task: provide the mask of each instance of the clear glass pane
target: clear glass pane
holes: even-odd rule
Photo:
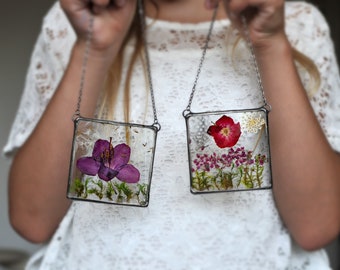
[[[75,121],[75,129],[71,159],[68,190],[67,197],[73,199],[136,206],[147,206],[149,201],[150,188],[157,131],[155,127],[93,119],[80,118]]]
[[[191,180],[191,192],[196,193],[217,192],[247,190],[271,188],[271,174],[270,155],[267,119],[267,111],[263,109],[256,110],[244,110],[202,113],[191,113],[186,116],[189,160],[189,165]]]

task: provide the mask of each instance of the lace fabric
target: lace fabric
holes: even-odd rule
[[[96,269],[99,264],[102,269],[248,269],[251,264],[253,269],[305,269],[314,270],[329,269],[325,251],[305,252],[292,241],[279,216],[270,190],[197,196],[190,194],[185,131],[185,124],[182,114],[188,101],[209,23],[185,24],[156,21],[151,24],[148,37],[151,66],[154,81],[155,97],[159,121],[163,127],[158,136],[150,203],[147,209],[137,209],[121,206],[111,206],[88,203],[74,202],[47,247],[30,261],[28,269]],[[34,128],[55,90],[66,66],[75,36],[57,2],[45,18],[42,30],[34,50],[20,107],[4,152],[9,155],[23,144]],[[286,7],[286,23],[287,33],[292,44],[311,58],[320,70],[322,80],[320,89],[311,99],[314,110],[333,148],[340,152],[340,117],[336,113],[340,108],[340,88],[339,73],[327,24],[319,11],[312,6],[303,2],[287,2]],[[248,55],[236,52],[237,61],[233,61],[228,52],[228,31],[231,25],[228,20],[216,21],[211,41],[192,106],[192,111],[202,111],[257,107],[262,104],[261,94],[254,92],[256,80]],[[152,123],[152,110],[144,88],[144,75],[138,62],[131,83],[132,92],[131,101],[132,106],[131,121],[138,123]],[[302,80],[307,84],[309,78],[301,71]],[[124,103],[119,103],[116,109],[119,113]],[[236,49],[242,52],[244,43]],[[131,47],[127,47],[126,54],[131,53]]]

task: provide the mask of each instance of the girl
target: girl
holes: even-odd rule
[[[9,154],[16,151],[10,174],[10,216],[13,227],[25,238],[33,242],[47,244],[29,262],[27,269],[204,269],[330,269],[323,247],[338,235],[340,226],[340,156],[340,114],[339,76],[327,23],[316,8],[303,2],[285,2],[281,0],[205,0],[145,0],[143,4],[147,27],[145,33],[158,118],[162,128],[158,136],[149,208],[140,208],[69,201],[65,196],[73,131],[72,114],[77,103],[84,59],[88,47],[85,81],[80,109],[83,116],[90,117],[104,111],[109,118],[122,121],[125,115],[127,121],[141,123],[152,121],[152,112],[145,81],[140,40],[141,30],[136,0],[61,0],[52,7],[44,21],[43,28],[34,50],[24,95],[5,152]],[[222,110],[237,108],[253,108],[263,101],[254,77],[254,70],[247,63],[245,40],[249,38],[262,80],[265,97],[272,108],[269,114],[270,140],[273,189],[198,195],[190,195],[185,129],[182,111],[186,108],[216,4],[218,8],[192,107],[196,111]],[[89,21],[92,16],[93,22],[90,46],[88,42]],[[123,98],[128,89],[130,94]]]

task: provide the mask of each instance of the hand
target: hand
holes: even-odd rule
[[[91,16],[93,16],[93,22],[91,46],[92,51],[106,52],[113,47],[120,47],[129,29],[136,10],[136,0],[60,0],[61,5],[72,25],[77,35],[78,41],[86,42]]]
[[[243,32],[242,16],[245,16],[248,26],[250,38],[253,44],[256,48],[269,46],[276,37],[285,36],[284,25],[284,0],[205,0],[205,6],[210,9],[214,8],[219,2],[223,2],[224,7],[229,18],[235,27],[239,29],[242,34]]]

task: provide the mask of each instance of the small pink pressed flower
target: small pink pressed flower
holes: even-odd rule
[[[239,123],[234,123],[233,119],[227,116],[223,115],[220,119],[217,120],[215,124],[209,127],[207,133],[213,137],[218,147],[222,148],[231,147],[235,145],[238,141],[241,134],[241,130],[240,125]]]

